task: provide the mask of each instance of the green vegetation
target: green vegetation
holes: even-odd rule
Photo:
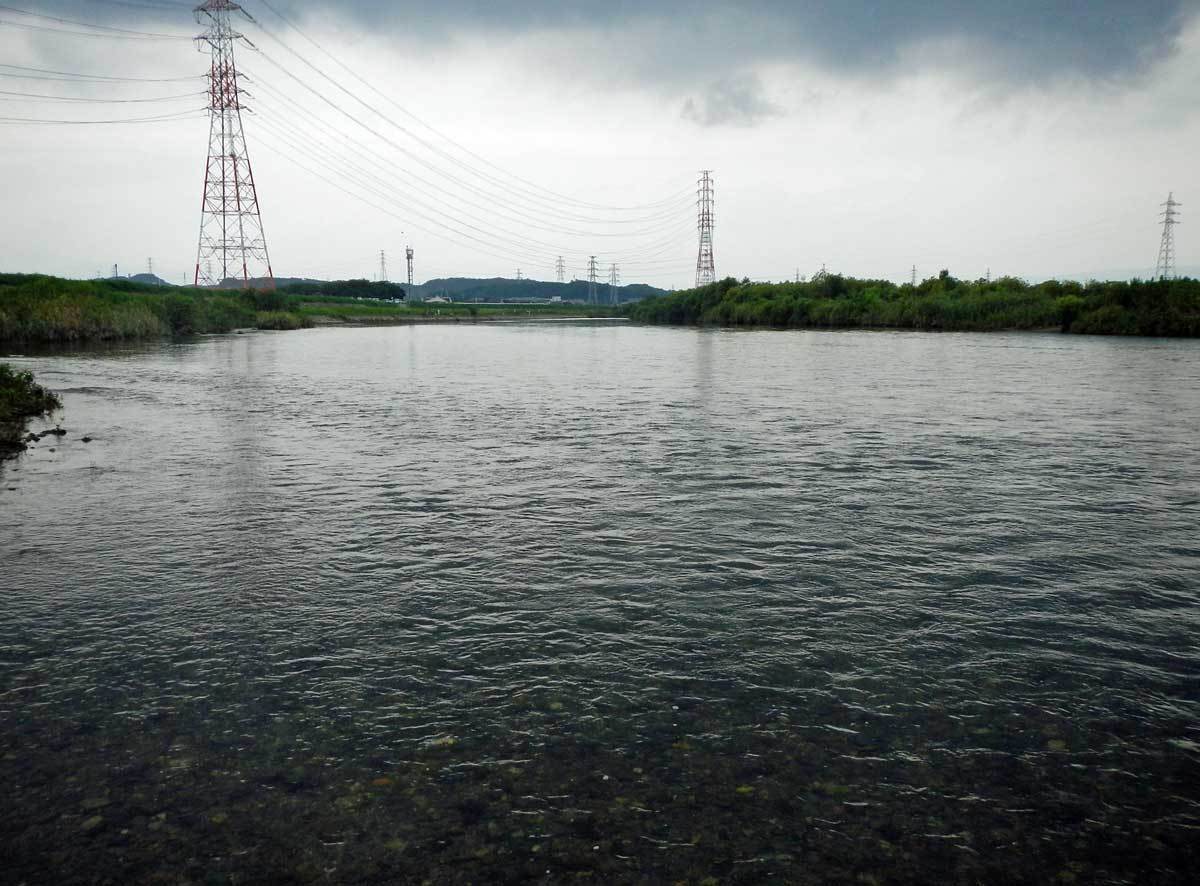
[[[1049,329],[1088,334],[1167,336],[1200,336],[1200,281],[1192,280],[1076,283],[1052,281],[1031,285],[1014,278],[971,282],[958,280],[944,272],[915,286],[829,275],[819,276],[810,282],[770,284],[728,279],[700,288],[647,299],[622,309],[625,316],[647,323],[732,325],[803,328],[897,328],[956,331],[1033,330]]]
[[[613,307],[551,304],[476,305],[468,303],[459,303],[370,304],[349,300],[324,299],[318,302],[305,302],[296,309],[300,315],[318,323],[332,321],[367,324],[380,324],[442,320],[444,321],[532,317],[551,318],[599,318],[616,316],[617,311]]]
[[[253,297],[226,291],[199,291],[123,281],[72,281],[38,275],[0,275],[0,341],[45,342],[67,342],[128,339],[227,331],[256,325]]]
[[[25,446],[21,439],[27,419],[49,413],[61,407],[61,402],[57,396],[36,383],[31,373],[16,371],[8,364],[0,364],[0,461],[24,450]]]
[[[282,295],[296,295],[308,297],[368,298],[385,300],[390,299],[404,299],[406,295],[405,288],[397,284],[388,282],[373,282],[362,278],[324,283],[294,283],[279,287],[278,292]]]
[[[476,301],[496,303],[500,302],[560,299],[567,302],[586,303],[589,295],[589,285],[586,279],[560,283],[525,279],[494,278],[490,279],[466,278],[437,278],[420,285],[408,288],[410,298],[430,298],[441,295],[462,302]],[[616,297],[621,304],[650,296],[667,294],[665,290],[643,284],[628,284],[616,287]],[[608,301],[608,290],[606,284],[601,284],[601,296]]]
[[[364,323],[377,324],[527,317],[612,317],[613,308],[560,304],[480,306],[465,303],[395,304],[380,299],[393,297],[399,286],[350,280],[328,284],[298,284],[271,291],[206,290],[139,283],[127,280],[71,281],[47,276],[0,274],[0,342],[69,342],[102,341],[228,332],[243,328],[290,330],[331,323]]]
[[[266,330],[293,330],[311,327],[312,323],[299,314],[285,311],[261,311],[256,313],[254,325],[257,329]]]

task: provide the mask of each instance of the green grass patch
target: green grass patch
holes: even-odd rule
[[[284,330],[306,328],[322,317],[349,323],[400,323],[428,319],[475,319],[537,317],[609,317],[616,312],[610,307],[551,304],[486,306],[467,304],[394,304],[337,293],[393,294],[394,285],[367,284],[364,280],[325,286],[306,285],[271,291],[204,290],[195,288],[154,286],[123,280],[74,281],[39,275],[0,274],[0,341],[32,343],[106,341],[229,332],[241,328]]]
[[[312,327],[313,324],[311,318],[296,313],[281,311],[261,311],[256,314],[254,326],[261,330],[293,330]]]

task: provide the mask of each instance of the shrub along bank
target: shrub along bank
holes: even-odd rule
[[[129,339],[216,332],[257,326],[259,312],[275,310],[274,293],[211,291],[156,286],[121,280],[74,281],[39,275],[0,275],[0,341],[41,342],[63,342]]]
[[[625,315],[640,322],[810,328],[901,328],[927,330],[985,331],[1054,329],[1073,333],[1160,336],[1200,336],[1200,281],[1191,280],[1076,283],[1052,281],[1033,285],[1014,278],[971,282],[958,280],[944,272],[916,286],[830,275],[820,276],[809,282],[772,284],[728,279],[700,288],[647,299],[624,308]]]
[[[47,414],[61,407],[61,402],[57,396],[36,383],[31,373],[15,371],[10,365],[0,363],[0,461],[17,454],[26,448],[22,440],[27,419]]]

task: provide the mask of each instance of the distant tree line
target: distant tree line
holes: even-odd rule
[[[414,297],[443,296],[455,301],[498,302],[558,298],[564,301],[587,302],[589,298],[589,283],[581,280],[560,283],[527,279],[496,278],[488,279],[466,278],[431,279],[415,288]],[[615,297],[619,303],[634,301],[651,295],[664,294],[664,290],[644,284],[630,284],[616,287]],[[609,285],[602,281],[597,284],[597,303],[610,304]]]
[[[352,279],[348,280],[314,283],[295,283],[280,287],[277,291],[283,294],[312,297],[321,296],[330,297],[363,298],[386,300],[403,300],[406,296],[406,289],[398,284],[384,281],[375,282],[364,279]]]
[[[730,278],[699,288],[646,299],[623,309],[629,318],[647,323],[820,328],[894,328],[957,331],[1033,330],[1054,329],[1072,333],[1159,336],[1200,336],[1200,282],[1192,279],[1161,281],[1099,282],[1050,281],[1032,285],[1014,277],[971,281],[959,280],[945,271],[914,286],[823,273],[809,282],[760,283]]]

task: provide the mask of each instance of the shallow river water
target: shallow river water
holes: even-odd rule
[[[694,331],[595,323],[503,323],[256,334],[12,358],[64,397],[67,434],[0,468],[0,882],[223,883],[472,882],[888,883],[893,882],[1192,883],[1200,852],[1200,342],[1023,335]]]

